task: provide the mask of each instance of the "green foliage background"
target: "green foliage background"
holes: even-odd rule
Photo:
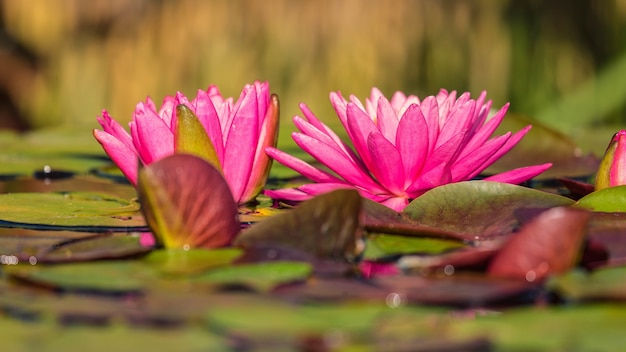
[[[117,120],[129,121],[135,104],[149,95],[157,101],[180,90],[189,96],[212,83],[218,85],[224,94],[237,97],[243,85],[256,79],[269,81],[273,91],[280,95],[284,122],[299,113],[298,104],[305,101],[323,119],[336,125],[335,116],[328,101],[328,92],[338,90],[364,98],[374,85],[390,96],[396,89],[428,96],[442,88],[477,93],[487,90],[496,107],[510,101],[513,110],[536,118],[573,135],[585,133],[588,126],[625,123],[626,116],[626,0],[576,0],[564,4],[557,0],[447,1],[409,0],[379,1],[343,0],[264,1],[138,0],[38,0],[22,1],[0,0],[3,34],[29,54],[21,56],[12,44],[1,44],[0,87],[15,103],[26,128],[82,124],[95,127],[95,118],[105,107]],[[283,123],[282,144],[287,142],[292,123]]]

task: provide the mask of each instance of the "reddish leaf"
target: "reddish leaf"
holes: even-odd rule
[[[160,160],[140,170],[139,175],[139,193],[142,204],[142,210],[146,219],[158,242],[168,248],[215,248],[229,245],[240,229],[237,206],[234,201],[228,185],[219,171],[208,162],[196,156],[185,154],[176,154]]]
[[[491,276],[526,280],[530,282],[545,279],[548,275],[566,272],[576,264],[581,252],[586,230],[586,226],[590,217],[590,213],[584,210],[558,207],[546,211],[537,216],[534,220],[523,226],[519,232],[514,233],[498,254],[494,257],[489,266],[488,272]]]
[[[475,240],[475,234],[455,232],[441,228],[419,224],[402,213],[399,213],[379,203],[367,199],[363,199],[363,224],[366,231],[373,233],[398,234],[398,235],[441,238],[463,240]]]
[[[569,190],[571,194],[574,199],[579,199],[594,191],[595,189],[594,185],[572,179],[566,178],[558,178],[557,180],[565,187]]]
[[[361,236],[362,231],[360,217],[362,199],[356,190],[348,189],[343,189],[324,194],[302,203],[293,210],[273,217],[256,224],[245,230],[236,238],[235,244],[245,247],[259,245],[276,245],[292,247],[311,254],[318,258],[346,260],[354,259],[357,254],[357,243]]]

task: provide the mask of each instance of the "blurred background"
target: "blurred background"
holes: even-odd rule
[[[374,85],[390,96],[396,89],[421,96],[435,94],[440,88],[471,92],[475,96],[485,89],[497,107],[511,101],[511,110],[532,117],[573,136],[588,133],[589,127],[626,125],[626,0],[570,0],[565,7],[561,0],[444,0],[398,0],[386,1],[360,0],[211,0],[0,0],[0,128],[26,130],[63,125],[96,127],[95,117],[105,108],[119,121],[129,122],[136,103],[150,96],[158,102],[179,90],[189,96],[216,83],[224,95],[237,97],[245,83],[265,79],[280,97],[283,118],[282,135],[288,137],[291,116],[299,114],[298,104],[305,101],[317,115],[334,126],[336,119],[327,97],[332,90],[365,98]]]

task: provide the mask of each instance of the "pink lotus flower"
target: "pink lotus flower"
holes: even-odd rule
[[[175,153],[176,105],[183,104],[190,108],[197,116],[214,146],[219,162],[236,202],[241,204],[254,199],[263,188],[271,165],[271,160],[263,150],[267,147],[276,145],[279,117],[279,107],[277,95],[270,96],[268,83],[255,82],[245,86],[237,102],[233,105],[233,98],[224,99],[216,86],[210,86],[206,91],[199,90],[196,97],[190,102],[180,91],[175,97],[167,96],[158,111],[153,101],[148,97],[145,102],[138,103],[130,123],[130,134],[104,110],[98,121],[104,130],[94,130],[94,136],[132,184],[137,185],[138,158],[142,164],[147,165]]]
[[[331,170],[334,174],[314,167],[305,162],[275,148],[266,148],[266,152],[277,161],[295,170],[316,183],[304,185],[294,189],[266,190],[265,194],[273,198],[295,201],[305,200],[315,195],[339,188],[354,187],[365,197],[381,203],[399,212],[412,200],[430,189],[444,184],[472,179],[516,145],[532,126],[528,126],[515,134],[508,133],[489,139],[506,114],[508,103],[489,119],[491,101],[485,102],[485,91],[475,100],[466,92],[457,99],[456,92],[440,91],[438,95],[427,97],[421,101],[415,96],[407,96],[397,91],[389,102],[378,89],[374,88],[365,106],[353,95],[348,102],[337,92],[330,93],[330,99],[354,147],[354,151],[347,145],[330,129],[316,118],[306,105],[300,104],[305,118],[294,116],[294,122],[300,131],[293,134],[293,139],[305,151]],[[543,164],[513,170],[485,178],[489,180],[510,183],[520,183],[533,177],[549,168],[552,164]]]

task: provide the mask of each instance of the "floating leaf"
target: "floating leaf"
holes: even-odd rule
[[[413,201],[404,209],[403,213],[412,219],[422,224],[454,232],[474,234],[475,239],[487,239],[508,234],[518,225],[513,212],[521,208],[568,206],[575,202],[565,197],[528,188],[504,183],[485,181],[468,181],[449,184],[432,189]]]
[[[452,232],[439,228],[429,226],[425,226],[411,219],[404,214],[395,211],[386,206],[368,199],[363,199],[363,223],[365,230],[371,233],[375,233],[398,234],[408,236],[419,236],[441,238],[465,240],[474,238],[472,234]]]
[[[50,265],[22,266],[13,266],[5,268],[9,275],[24,281],[65,291],[94,292],[114,294],[129,293],[140,293],[146,285],[148,280],[154,276],[152,271],[147,267],[135,262],[123,261],[103,261],[95,262]]]
[[[197,274],[211,268],[222,266],[229,264],[242,255],[243,251],[238,248],[205,249],[201,248],[187,250],[176,248],[171,249],[157,250],[151,253],[144,259],[146,263],[156,268],[163,273],[171,275],[188,275]]]
[[[9,227],[23,227],[27,225],[36,225],[35,228],[80,230],[85,231],[103,231],[107,230],[120,231],[129,231],[145,229],[145,222],[139,211],[139,206],[137,202],[123,200],[103,193],[74,192],[72,193],[20,193],[0,194],[0,222],[0,226]]]
[[[308,263],[283,261],[275,261],[252,264],[244,264],[224,267],[215,269],[201,275],[191,278],[190,281],[196,284],[201,283],[225,286],[238,286],[242,285],[263,292],[267,292],[279,285],[296,281],[306,280],[312,274],[312,267]]]
[[[412,254],[416,253],[427,254],[437,254],[465,247],[463,242],[446,239],[424,238],[419,238],[403,236],[397,236],[381,234],[372,234],[367,236],[366,246],[363,255],[363,259],[372,260],[406,254]]]
[[[574,300],[596,300],[605,299],[626,301],[626,267],[609,268],[599,269],[589,273],[579,270],[575,270],[556,277],[549,281],[548,286],[562,296]]]
[[[577,206],[599,212],[626,212],[626,186],[617,186],[603,189],[589,194],[579,200],[576,204]]]
[[[522,281],[498,278],[491,278],[480,275],[457,274],[453,272],[442,277],[427,278],[403,275],[395,276],[382,276],[375,279],[374,283],[396,296],[395,299],[399,299],[401,304],[415,303],[424,304],[451,305],[469,307],[476,306],[480,307],[490,303],[507,301],[518,302],[533,297],[532,293],[537,291],[537,285]]]
[[[237,206],[234,201],[228,185],[219,170],[201,158],[187,154],[175,154],[162,159],[139,170],[139,193],[143,205],[142,209],[156,239],[167,248],[195,248],[199,247],[214,248],[228,245],[240,229]]]
[[[508,309],[505,314],[478,314],[472,319],[457,319],[445,326],[449,334],[458,338],[467,338],[482,336],[492,341],[494,350],[501,351],[617,351],[622,349],[624,345],[624,332],[623,323],[626,319],[626,306],[613,304],[592,304],[579,306],[537,307]]]
[[[492,260],[488,269],[490,276],[512,278],[532,282],[536,280],[541,281],[549,275],[563,273],[575,266],[579,258],[586,232],[586,225],[591,215],[586,211],[572,208],[557,207],[546,211],[542,213],[529,223],[524,225],[520,231],[514,234]]]
[[[297,305],[268,301],[262,301],[257,298],[250,298],[240,299],[214,307],[207,312],[206,323],[212,330],[223,331],[249,341],[270,343],[274,346],[292,346],[286,350],[308,350],[303,348],[295,349],[297,343],[306,337],[339,337],[334,343],[333,349],[340,348],[351,341],[371,342],[371,337],[374,332],[372,328],[379,319],[410,312],[414,319],[431,321],[444,313],[440,310],[435,308],[419,307],[405,307],[404,311],[395,310],[382,303],[366,305],[362,304],[328,305]],[[242,306],[248,307],[243,310],[237,308]]]
[[[353,259],[357,253],[357,243],[361,235],[360,215],[362,199],[356,190],[343,189],[330,192],[316,197],[301,204],[291,211],[277,215],[254,225],[242,232],[235,240],[235,244],[243,246],[264,245],[276,245],[293,247],[314,255],[319,258],[339,259],[340,260]]]
[[[64,243],[56,244],[52,249],[37,256],[37,261],[43,263],[50,263],[73,262],[106,259],[118,259],[142,255],[150,252],[150,249],[141,245],[138,233],[133,235],[123,234],[125,235],[106,235],[77,240],[68,241]]]
[[[207,161],[217,169],[222,171],[219,159],[213,144],[200,121],[193,111],[183,104],[179,104],[176,108],[176,122],[175,145],[176,153],[186,153],[195,155]]]

